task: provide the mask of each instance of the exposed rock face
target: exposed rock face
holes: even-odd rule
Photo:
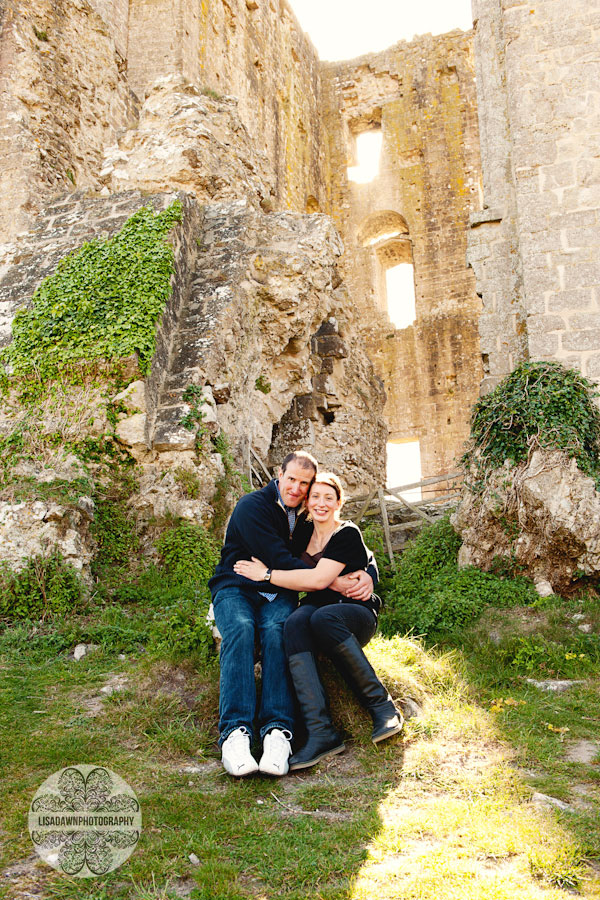
[[[47,198],[72,185],[95,185],[103,146],[114,142],[117,133],[134,119],[137,102],[127,83],[115,45],[103,21],[86,0],[7,0],[2,9],[0,87],[0,159],[0,231],[3,240],[28,226]]]
[[[548,581],[556,592],[569,585],[577,571],[590,575],[600,573],[600,494],[596,491],[593,479],[580,473],[575,462],[559,451],[535,451],[527,463],[515,469],[498,469],[483,494],[467,493],[450,521],[464,540],[458,556],[460,566],[474,565],[488,571],[496,557],[517,563],[536,582]]]
[[[193,193],[201,203],[237,199],[244,195],[253,204],[270,205],[275,198],[274,176],[266,156],[257,150],[237,112],[237,100],[232,97],[214,99],[178,76],[169,76],[158,81],[150,92],[141,110],[139,123],[131,129],[114,145],[107,148],[100,178],[114,192],[134,187],[152,192],[182,190]]]
[[[1,559],[15,569],[21,568],[27,558],[47,553],[52,549],[58,549],[66,561],[85,573],[93,556],[94,544],[89,531],[89,526],[93,513],[93,504],[90,498],[79,498],[83,501],[78,508],[57,503],[41,501],[11,503],[0,501],[0,533]]]
[[[14,468],[0,511],[0,556],[17,568],[24,557],[48,550],[53,544],[86,573],[94,550],[89,527],[94,505],[46,504],[32,491],[31,499],[18,503],[10,492],[19,491],[22,480],[68,482],[70,474],[43,468],[56,463],[44,439],[60,433],[68,445],[111,433],[106,403],[113,403],[114,439],[142,466],[139,488],[129,500],[140,525],[173,516],[208,525],[213,513],[211,503],[217,482],[224,474],[223,459],[209,440],[225,430],[239,467],[246,472],[248,446],[276,465],[289,450],[300,447],[313,451],[323,466],[338,471],[351,491],[376,482],[383,467],[386,432],[381,415],[384,395],[360,340],[356,312],[336,267],[343,247],[330,218],[322,214],[264,213],[255,198],[199,206],[190,193],[144,195],[137,190],[102,198],[75,194],[57,201],[32,234],[19,242],[20,261],[0,283],[7,324],[18,307],[29,302],[42,274],[53,272],[63,253],[84,237],[113,234],[125,219],[145,203],[162,209],[178,196],[183,216],[169,234],[175,257],[171,296],[156,330],[156,349],[149,376],[143,381],[132,364],[127,389],[107,395],[99,388],[68,391],[61,396],[60,421],[51,401],[34,412],[7,401],[0,416],[0,430],[5,434],[19,426],[25,427],[36,465]],[[73,477],[86,477],[93,492],[96,473],[93,464]],[[181,471],[194,481],[194,497],[186,496]]]
[[[152,446],[158,450],[178,449],[182,436],[180,422],[189,410],[181,399],[188,385],[208,385],[214,388],[207,399],[208,426],[211,409],[239,452],[248,441],[264,457],[276,464],[288,450],[301,446],[314,452],[323,465],[338,470],[351,489],[376,480],[383,464],[386,434],[381,415],[384,396],[360,341],[355,311],[336,269],[343,246],[328,216],[279,213],[266,215],[243,201],[230,204],[213,204],[204,209],[198,257],[193,274],[190,300],[181,313],[152,435]]]

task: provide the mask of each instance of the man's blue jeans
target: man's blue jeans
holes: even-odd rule
[[[219,745],[237,728],[245,726],[252,736],[256,707],[256,690],[254,674],[255,635],[259,636],[262,668],[262,688],[258,719],[261,740],[272,728],[287,729],[293,732],[294,710],[293,696],[283,644],[283,627],[286,619],[297,606],[296,601],[279,596],[271,602],[260,596],[255,589],[233,586],[221,588],[213,598],[215,622],[222,637],[220,656],[220,698]]]

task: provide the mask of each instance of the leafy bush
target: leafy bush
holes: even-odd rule
[[[165,238],[175,223],[181,220],[181,206],[177,201],[166,210],[155,214],[151,207],[140,208],[125,224],[119,233],[106,241],[92,240],[62,260],[55,273],[45,279],[35,293],[31,308],[18,312],[12,324],[13,342],[6,348],[5,359],[12,365],[15,376],[35,375],[42,380],[55,376],[76,363],[125,358],[137,353],[142,372],[147,374],[155,347],[155,325],[171,293],[171,275],[173,271],[173,250]]]
[[[413,633],[432,636],[462,628],[479,616],[485,606],[508,607],[533,603],[538,598],[533,585],[524,578],[502,579],[491,573],[486,573],[472,567],[458,570],[457,559],[460,540],[445,517],[422,531],[407,548],[401,558],[399,572],[390,579],[385,595],[385,606],[381,618],[381,632],[388,636],[398,633]]]
[[[135,529],[135,523],[128,513],[123,500],[112,500],[100,495],[96,500],[96,508],[94,520],[91,528],[92,534],[97,543],[97,549],[92,566],[93,574],[103,577],[107,577],[109,581],[130,566],[131,561],[139,545],[139,539]]]
[[[214,641],[211,630],[206,620],[208,605],[208,599],[186,600],[167,609],[156,617],[150,631],[149,652],[176,658],[194,656],[199,662],[207,662],[214,654]]]
[[[593,401],[598,395],[595,385],[575,370],[554,362],[525,362],[520,365],[491,392],[480,399],[474,406],[471,421],[471,446],[462,459],[467,468],[474,466],[483,476],[488,471],[502,466],[506,460],[516,464],[526,459],[532,448],[562,449],[576,459],[580,470],[600,481],[600,412]]]
[[[12,619],[38,619],[56,615],[63,615],[77,609],[82,603],[82,582],[76,570],[64,560],[60,552],[54,551],[50,556],[40,555],[30,558],[23,569],[15,573],[4,563],[0,563],[0,616]]]
[[[219,549],[213,537],[201,526],[186,522],[181,522],[175,526],[163,532],[156,544],[163,572],[177,582],[192,581],[206,583],[213,573],[219,554]]]

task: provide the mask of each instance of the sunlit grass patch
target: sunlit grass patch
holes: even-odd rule
[[[468,798],[449,798],[423,791],[418,799],[413,793],[409,803],[400,786],[380,804],[381,830],[369,848],[367,862],[361,871],[352,894],[352,900],[382,895],[387,899],[413,897],[427,900],[439,897],[473,898],[546,897],[565,897],[565,893],[541,891],[537,881],[559,888],[579,888],[583,882],[584,870],[581,849],[569,838],[552,816],[522,802],[521,794],[505,782],[504,789]]]
[[[428,692],[443,693],[459,690],[460,682],[457,676],[454,651],[442,653],[427,649],[419,639],[396,636],[388,639],[378,634],[369,644],[366,651],[370,661],[388,688],[399,697],[408,696],[418,700],[423,699]]]

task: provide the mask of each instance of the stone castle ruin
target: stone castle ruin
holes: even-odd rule
[[[322,463],[339,471],[355,492],[384,479],[386,440],[419,440],[423,477],[453,469],[468,435],[470,406],[522,359],[558,359],[600,381],[599,213],[600,145],[599,11],[579,1],[566,18],[559,0],[540,0],[528,6],[513,0],[473,0],[474,31],[422,37],[343,63],[321,62],[286,0],[1,0],[1,101],[0,162],[0,345],[10,342],[11,320],[65,255],[93,237],[110,237],[143,204],[162,210],[179,197],[184,215],[171,236],[176,258],[173,294],[158,329],[156,354],[138,402],[116,428],[122,442],[144,466],[170,467],[193,456],[193,436],[180,427],[188,386],[202,388],[208,425],[227,434],[239,461],[251,446],[272,464],[297,444],[314,451]],[[387,272],[407,263],[414,268],[415,322],[397,329],[388,313]],[[365,184],[350,179],[361,136],[378,131],[382,144],[379,174]]]

